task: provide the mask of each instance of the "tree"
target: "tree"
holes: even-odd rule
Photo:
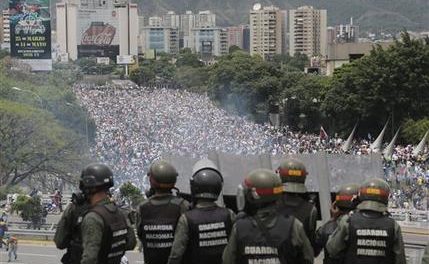
[[[183,87],[188,90],[195,92],[207,92],[207,85],[209,74],[207,68],[203,67],[197,67],[184,66],[177,68],[176,73],[175,80]]]
[[[243,51],[241,48],[235,45],[233,45],[229,47],[229,53],[233,53],[239,51]]]
[[[374,48],[371,54],[342,67],[334,73],[331,89],[327,94],[322,108],[331,118],[337,130],[342,131],[350,131],[358,118],[360,118],[360,123],[361,134],[371,133],[376,135],[389,116],[395,129],[408,118],[419,119],[427,117],[429,113],[429,103],[427,99],[429,95],[429,45],[421,40],[412,40],[409,35],[405,32],[400,40],[395,41],[394,45],[385,50],[378,46]]]
[[[16,200],[12,206],[12,211],[14,212],[18,212],[23,221],[31,221],[32,224],[34,229],[38,228],[39,230],[40,228],[41,221],[42,215],[42,208],[41,201],[40,197],[37,196],[31,197],[27,195],[19,195]]]
[[[271,65],[258,56],[251,56],[244,52],[236,52],[220,57],[218,62],[210,68],[209,72],[210,76],[208,84],[208,89],[211,96],[223,106],[230,111],[235,112],[241,115],[250,115],[254,116],[258,112],[266,111],[268,98],[271,95],[277,95],[280,88],[279,77],[281,73],[278,68]]]
[[[403,136],[406,141],[415,144],[419,142],[427,131],[428,131],[429,127],[429,118],[426,118],[415,121],[411,119],[407,119],[404,123],[402,131]]]
[[[178,67],[182,67],[186,66],[191,67],[201,67],[204,65],[202,61],[200,60],[199,59],[198,55],[194,53],[192,53],[192,50],[188,48],[184,48],[186,49],[181,50],[177,58],[176,65]]]
[[[143,200],[143,196],[139,188],[134,185],[130,182],[125,182],[127,183],[122,184],[120,188],[120,193],[122,197],[126,199],[127,203],[133,208],[136,208],[141,201]]]
[[[0,100],[0,136],[0,177],[2,185],[16,185],[32,175],[51,174],[65,178],[68,173],[78,171],[82,166],[84,156],[80,151],[80,147],[82,140],[74,132],[65,129],[54,120],[52,115],[43,111],[24,105],[4,100]]]

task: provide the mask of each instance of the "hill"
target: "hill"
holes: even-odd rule
[[[355,23],[360,25],[363,30],[367,30],[376,31],[382,29],[386,31],[399,31],[405,28],[409,30],[429,30],[429,0],[320,0],[259,0],[262,5],[268,5],[272,4],[283,9],[290,9],[305,5],[311,5],[317,8],[328,9],[328,25],[333,25],[348,22],[350,17],[354,17]],[[162,14],[172,9],[178,13],[182,13],[186,10],[213,10],[217,15],[217,23],[222,26],[235,25],[248,23],[249,11],[258,0],[151,0],[135,0],[139,5],[141,12],[146,16],[156,14]]]
[[[138,3],[141,12],[144,16],[161,15],[172,9],[178,13],[183,13],[187,10],[213,10],[217,15],[217,21],[218,25],[223,26],[235,25],[248,23],[249,11],[255,2],[259,2],[263,5],[275,5],[283,9],[289,9],[304,5],[311,5],[317,8],[323,8],[328,10],[328,25],[333,25],[348,22],[350,17],[354,18],[355,23],[361,26],[361,31],[370,31],[375,32],[380,30],[396,32],[405,29],[415,31],[429,30],[429,0],[131,0]],[[6,8],[8,1],[0,1],[0,8]],[[54,7],[55,0],[53,0],[51,6]]]

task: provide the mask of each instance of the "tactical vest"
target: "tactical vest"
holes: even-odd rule
[[[285,197],[283,196],[280,203],[279,208],[279,212],[284,216],[293,216],[302,222],[305,232],[310,241],[310,242],[314,243],[310,239],[315,236],[310,234],[311,230],[310,225],[310,218],[314,205],[311,203],[298,196],[296,198],[295,196]]]
[[[175,229],[179,218],[181,214],[181,209],[180,205],[184,200],[181,198],[172,197],[168,203],[159,205],[153,205],[150,201],[144,204],[140,207],[140,211],[141,223],[140,230],[142,230],[141,238],[144,251],[144,262],[147,264],[164,264],[168,262],[168,258],[170,254],[171,249],[174,238]]]
[[[97,259],[99,264],[119,264],[123,255],[125,254],[127,241],[128,227],[125,216],[121,212],[116,206],[112,205],[97,205],[90,210],[90,212],[95,212],[103,218],[104,224],[104,230],[99,254]]]
[[[374,264],[394,264],[394,257],[393,248],[395,232],[394,233],[395,224],[394,220],[377,212],[367,211],[359,211],[350,216],[349,229],[349,246],[345,258],[345,263]]]
[[[247,216],[236,221],[237,243],[238,257],[237,264],[251,264],[255,263],[260,264],[272,264],[299,263],[296,261],[298,252],[291,246],[290,242],[291,230],[293,225],[294,217],[288,217],[278,216],[275,224],[272,228],[265,227],[263,231],[254,221],[252,217]]]
[[[81,225],[84,215],[87,213],[89,205],[86,203],[81,205],[73,204],[73,209],[71,213],[72,230],[71,234],[72,236],[70,242],[70,247],[68,248],[66,253],[61,260],[62,263],[73,264],[80,264],[80,262],[83,250],[82,246],[81,229]]]
[[[322,246],[324,249],[324,256],[323,263],[326,264],[341,264],[343,260],[343,253],[340,253],[341,256],[336,258],[332,258],[326,249],[326,244],[330,235],[334,232],[338,225],[337,221],[335,220],[331,220],[326,223],[326,224],[322,226],[320,231],[319,234],[320,237],[318,242],[321,244],[317,246]]]
[[[228,238],[232,228],[231,216],[228,209],[219,207],[196,208],[185,213],[187,219],[189,230],[189,242],[185,256],[186,264],[202,263],[207,264],[217,264],[222,263],[222,254],[225,247],[228,243]]]

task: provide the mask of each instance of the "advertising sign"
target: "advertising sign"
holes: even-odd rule
[[[117,64],[134,64],[135,62],[134,57],[131,55],[118,55],[117,58]]]
[[[80,9],[78,12],[78,28],[77,32],[78,52],[78,57],[88,57],[92,56],[99,57],[108,57],[114,61],[119,53],[118,18],[116,12],[112,6],[107,5],[102,8],[94,8]]]
[[[10,16],[11,56],[15,58],[20,59],[31,66],[34,71],[46,71],[52,69],[51,38],[50,9],[49,11],[50,1],[48,0],[9,0]]]

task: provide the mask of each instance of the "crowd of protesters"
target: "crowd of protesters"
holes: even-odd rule
[[[146,184],[143,179],[144,172],[152,161],[159,158],[165,153],[194,155],[199,157],[204,156],[213,151],[242,155],[268,153],[273,154],[303,154],[323,151],[334,154],[341,153],[342,139],[334,137],[321,139],[320,135],[299,133],[291,131],[274,129],[268,125],[256,124],[244,118],[229,114],[213,103],[208,96],[189,92],[185,90],[159,89],[150,89],[129,84],[120,86],[109,84],[98,86],[85,83],[79,83],[74,86],[75,94],[94,120],[97,128],[95,145],[91,151],[100,161],[111,164],[120,182],[130,181],[143,189]],[[426,199],[426,190],[429,180],[429,166],[425,152],[417,158],[412,155],[413,146],[396,146],[390,160],[384,162],[384,170],[386,178],[394,187],[394,207],[405,207],[411,200],[411,207],[418,209],[426,209],[422,201]],[[350,151],[351,155],[366,155],[371,152],[369,140],[354,141]]]

